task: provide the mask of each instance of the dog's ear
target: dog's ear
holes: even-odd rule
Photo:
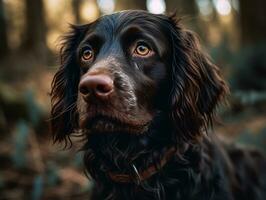
[[[173,16],[169,17],[171,28],[172,56],[171,60],[172,64],[171,70],[173,85],[172,83],[171,102],[171,108],[172,110],[171,117],[175,126],[177,127],[177,131],[182,135],[182,139],[189,141],[199,138],[200,133],[200,129],[204,127],[207,128],[208,124],[212,123],[213,115],[215,109],[218,104],[224,97],[228,89],[225,82],[221,77],[219,70],[210,60],[206,54],[204,54],[200,47],[199,42],[194,33],[183,28],[177,19]],[[182,134],[185,129],[186,133]]]
[[[66,144],[69,139],[69,134],[72,133],[75,128],[76,124],[75,116],[77,95],[78,87],[80,72],[78,65],[75,63],[77,62],[76,55],[77,55],[76,50],[78,45],[86,32],[88,28],[88,25],[83,25],[79,26],[71,25],[70,28],[71,28],[70,32],[63,37],[60,50],[60,66],[53,79],[51,86],[51,106],[52,104],[51,113],[51,129],[55,142],[60,142],[64,140]]]

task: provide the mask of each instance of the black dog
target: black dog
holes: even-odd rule
[[[86,143],[83,148],[85,153],[84,160],[87,171],[96,183],[93,199],[158,199],[201,200],[266,200],[266,162],[262,155],[255,151],[241,149],[223,144],[216,139],[212,134],[207,134],[207,127],[212,124],[215,107],[223,100],[228,89],[217,68],[200,49],[198,41],[193,33],[183,28],[175,18],[162,15],[156,15],[141,11],[125,11],[101,17],[93,23],[80,26],[73,26],[70,34],[65,37],[61,53],[61,65],[53,80],[52,87],[52,130],[54,134],[55,141],[68,141],[71,133],[77,133],[85,137]]]

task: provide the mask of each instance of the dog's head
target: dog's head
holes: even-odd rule
[[[161,115],[168,117],[179,139],[191,140],[197,137],[202,127],[211,121],[214,108],[224,95],[227,88],[220,76],[217,68],[202,52],[195,36],[192,32],[185,30],[175,18],[162,15],[157,15],[142,11],[126,11],[104,16],[92,23],[80,26],[72,26],[71,32],[65,37],[61,52],[61,65],[52,82],[52,129],[56,141],[64,140],[77,129],[96,134],[104,133],[143,134],[149,130],[154,119]]]

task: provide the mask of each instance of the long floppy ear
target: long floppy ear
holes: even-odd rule
[[[207,128],[208,124],[212,124],[214,110],[220,101],[221,102],[228,90],[227,86],[221,76],[219,70],[202,51],[197,38],[194,33],[183,28],[174,16],[169,18],[171,25],[171,38],[173,46],[172,47],[172,66],[171,70],[173,82],[171,96],[171,111],[172,109],[171,117],[179,135],[181,140],[190,141],[197,140],[201,134],[201,128]]]
[[[71,30],[68,34],[64,36],[61,44],[60,55],[60,66],[53,79],[51,86],[51,103],[52,107],[51,112],[51,128],[55,143],[65,140],[66,143],[68,138],[69,141],[69,134],[72,133],[76,126],[75,112],[76,110],[76,103],[78,87],[80,72],[78,65],[76,63],[76,49],[81,40],[88,29],[88,25],[82,25],[80,26],[70,25]]]

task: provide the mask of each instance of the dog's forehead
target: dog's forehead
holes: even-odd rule
[[[161,26],[167,19],[167,17],[163,15],[157,15],[149,13],[145,11],[135,10],[132,10],[128,11],[122,11],[108,15],[103,16],[97,20],[93,31],[98,32],[98,33],[110,36],[111,35],[119,34],[125,27],[137,25],[138,26],[148,30],[162,30]]]
[[[105,52],[105,50],[109,52],[110,48],[118,50],[126,43],[128,43],[124,41],[129,41],[129,38],[141,39],[148,40],[158,51],[160,56],[164,56],[167,52],[167,48],[166,48],[169,44],[170,33],[169,28],[169,18],[164,15],[158,15],[149,13],[145,11],[135,11],[129,10],[131,11],[125,11],[119,12],[112,14],[103,16],[90,25],[82,44],[87,42],[96,41],[101,41],[102,49],[101,47],[101,52]],[[115,45],[119,45],[115,48],[111,48]],[[97,40],[94,39],[97,38]]]

